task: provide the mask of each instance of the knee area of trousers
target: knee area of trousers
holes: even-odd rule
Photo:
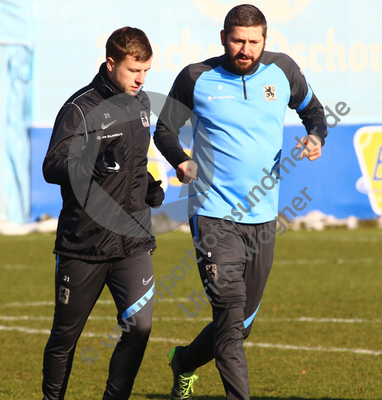
[[[52,352],[58,354],[65,354],[71,351],[76,345],[77,341],[79,337],[79,332],[64,332],[66,333],[58,332],[52,332],[49,338],[45,349],[45,353],[48,354]]]
[[[149,339],[150,334],[151,330],[143,330],[145,331],[136,330],[132,329],[131,331],[127,332],[128,331],[123,331],[121,335],[120,341],[123,343],[128,343],[132,340],[134,341],[135,345],[139,347],[140,346],[145,345]]]
[[[136,334],[140,336],[144,337],[149,335],[151,331],[152,325],[151,320],[150,322],[146,322],[139,324],[137,324],[136,330]]]
[[[215,358],[220,354],[224,353],[226,348],[235,348],[240,342],[242,343],[244,339],[244,327],[241,329],[232,327],[234,328],[226,329],[223,331],[216,333],[214,346]]]
[[[138,337],[142,337],[142,338],[149,335],[151,331],[152,325],[151,321],[139,320],[132,321],[129,319],[119,324],[121,328],[122,332],[122,336],[127,335],[133,335]]]

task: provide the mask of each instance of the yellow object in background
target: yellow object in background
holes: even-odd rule
[[[354,137],[354,145],[361,169],[363,182],[367,192],[373,211],[378,215],[382,215],[382,126],[369,126],[358,129]]]
[[[164,158],[151,140],[150,145],[148,152],[148,162],[147,167],[149,172],[151,173],[155,180],[162,180],[161,186],[165,192],[169,185],[172,186],[179,187],[183,185],[177,178],[176,176],[168,176],[168,173],[172,168]],[[191,149],[184,149],[186,154],[191,157]]]

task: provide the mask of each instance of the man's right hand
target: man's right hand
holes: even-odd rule
[[[196,163],[192,160],[188,160],[178,165],[178,166],[176,170],[176,174],[179,181],[186,184],[190,183],[192,180],[196,180],[197,178],[197,171],[198,167]]]

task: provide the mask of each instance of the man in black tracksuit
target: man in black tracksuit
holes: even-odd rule
[[[149,126],[150,106],[148,97],[141,89],[152,60],[152,50],[147,36],[140,29],[125,27],[114,32],[106,43],[106,62],[101,65],[99,72],[90,84],[73,95],[62,107],[56,119],[48,151],[43,166],[44,176],[47,182],[61,185],[63,207],[60,215],[54,252],[56,256],[55,299],[55,311],[52,331],[45,349],[43,371],[43,392],[45,400],[64,399],[77,342],[88,317],[105,284],[109,287],[118,310],[117,319],[123,333],[110,361],[109,377],[103,399],[127,399],[130,395],[135,377],[139,369],[150,333],[153,305],[154,283],[151,255],[155,248],[155,240],[151,232],[151,217],[150,206],[157,207],[163,202],[164,194],[159,183],[147,172],[147,154],[150,138]]]

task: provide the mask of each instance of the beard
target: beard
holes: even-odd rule
[[[233,69],[240,75],[245,74],[251,71],[252,70],[259,64],[261,56],[262,56],[265,48],[265,43],[259,56],[255,58],[254,56],[250,55],[246,55],[239,53],[235,55],[230,54],[228,47],[226,45],[224,46],[225,50],[225,54],[229,60]],[[252,60],[248,63],[243,63],[239,60]]]

